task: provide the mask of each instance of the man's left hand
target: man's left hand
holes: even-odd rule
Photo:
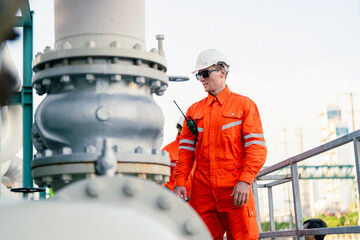
[[[244,204],[248,201],[249,194],[250,188],[250,184],[245,182],[239,181],[235,186],[233,191],[231,195],[234,199],[234,205],[242,207],[241,206]]]

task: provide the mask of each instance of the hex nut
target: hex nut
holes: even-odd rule
[[[120,48],[121,47],[121,43],[118,41],[112,41],[109,45],[110,48]]]
[[[53,180],[52,176],[46,176],[42,178],[42,181],[46,184],[44,185],[50,186]]]
[[[93,74],[86,74],[85,76],[85,80],[91,83],[95,81],[95,75]]]
[[[154,180],[157,181],[162,181],[163,180],[162,175],[158,174],[157,173],[154,177]]]
[[[39,133],[38,129],[35,128],[34,130],[33,128],[32,135],[34,138],[39,138],[40,137],[40,133]]]
[[[94,41],[90,41],[90,40],[86,42],[85,42],[84,46],[87,47],[93,48],[96,47],[96,43]]]
[[[60,77],[60,82],[65,84],[70,83],[70,76],[68,75],[64,75]]]
[[[71,182],[72,180],[72,176],[68,174],[64,174],[62,175],[61,176],[61,180],[63,180],[66,184]]]
[[[44,151],[45,157],[49,157],[52,156],[52,151],[48,149],[47,149]]]
[[[69,42],[65,42],[61,45],[61,49],[63,50],[67,50],[72,48],[72,46]]]
[[[43,85],[51,85],[51,79],[47,78],[45,79],[43,79],[42,82]]]
[[[139,76],[135,78],[135,82],[140,85],[146,84],[145,83],[145,78],[140,76]]]
[[[121,81],[121,75],[119,74],[114,74],[116,75],[112,75],[110,79],[112,80],[110,81],[117,82]]]
[[[151,87],[153,88],[157,88],[161,86],[161,82],[159,80],[155,80],[151,82]]]
[[[93,62],[93,58],[91,57],[87,57],[86,61],[87,61],[88,64],[92,64]]]
[[[69,154],[73,153],[72,152],[72,149],[68,147],[64,147],[63,149],[62,147],[62,152],[64,155]]]
[[[44,53],[50,53],[52,51],[50,46],[46,46],[44,50]]]
[[[119,62],[119,57],[113,57],[112,59],[112,63],[116,63],[115,64]]]

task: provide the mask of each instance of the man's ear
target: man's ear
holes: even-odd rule
[[[223,67],[221,70],[221,76],[222,78],[226,78],[226,71]]]

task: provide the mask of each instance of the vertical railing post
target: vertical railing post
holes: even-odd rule
[[[359,203],[360,195],[360,139],[356,139],[355,136],[353,140],[354,148],[355,161],[356,171],[357,186],[358,194],[358,206],[360,206],[360,201]]]
[[[270,231],[272,232],[276,231],[275,224],[274,208],[273,199],[273,194],[272,187],[268,187],[268,199],[269,209],[270,225]],[[275,238],[271,238],[271,240],[275,240]]]
[[[33,102],[32,85],[31,81],[32,77],[32,67],[33,45],[33,32],[32,19],[33,11],[30,12],[31,24],[24,25],[23,30],[23,79],[22,96],[23,118],[23,187],[33,187],[33,181],[31,175],[31,162],[33,154],[33,147],[31,139],[31,131],[33,119]]]
[[[260,232],[262,232],[261,223],[260,213],[259,200],[258,187],[257,180],[256,178],[253,182],[252,187],[252,189],[255,201],[255,205],[257,216],[257,220],[259,231]]]
[[[295,213],[296,229],[298,230],[302,230],[303,228],[302,212],[301,207],[300,189],[299,182],[299,177],[297,163],[291,163],[290,165],[291,173],[292,185],[293,195],[294,207]],[[303,240],[306,239],[302,236],[298,236],[298,234],[297,233],[298,240]]]

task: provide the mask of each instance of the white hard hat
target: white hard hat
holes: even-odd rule
[[[196,69],[191,73],[195,73],[202,69],[204,69],[214,65],[221,64],[225,65],[227,66],[223,66],[228,68],[229,66],[228,62],[224,54],[219,51],[215,49],[206,49],[200,53],[197,59],[196,65]]]
[[[180,116],[177,122],[176,126],[176,128],[179,124],[182,128],[183,126],[184,119],[183,115],[180,115]]]

